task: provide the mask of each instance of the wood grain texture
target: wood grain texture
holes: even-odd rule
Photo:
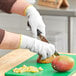
[[[39,0],[38,3],[40,5],[49,7],[54,8],[61,8],[61,7],[65,8],[69,7],[69,4],[67,0]]]
[[[22,49],[18,49],[16,50],[15,50],[0,58],[0,76],[4,76],[4,73],[14,67],[26,60],[32,56],[36,54],[31,52],[27,49],[26,50]]]
[[[31,52],[27,49],[17,49],[13,51],[0,58],[0,76],[4,76],[5,72],[6,72],[12,68],[23,62],[28,59],[34,55],[36,54]],[[69,53],[72,55],[76,55],[76,54]],[[63,53],[61,54],[65,54],[67,53]],[[69,54],[68,52],[67,54]]]

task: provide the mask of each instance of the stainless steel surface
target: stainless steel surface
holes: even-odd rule
[[[72,39],[73,35],[73,28],[72,24],[73,26],[72,22],[71,17],[68,17],[68,52],[69,54],[72,50],[72,40],[73,38]]]

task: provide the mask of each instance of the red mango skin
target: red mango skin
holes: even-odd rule
[[[55,58],[54,59],[52,62],[52,65],[53,69],[60,72],[64,72],[69,70],[73,68],[74,64],[74,62],[73,58],[72,58],[68,56],[58,56]]]

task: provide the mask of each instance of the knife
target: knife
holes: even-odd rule
[[[38,35],[42,42],[43,41],[49,43],[47,39],[42,35],[40,34],[42,33],[38,28],[37,31],[37,37]],[[54,54],[55,56],[59,56],[59,53],[55,50]],[[30,28],[31,30],[31,26],[30,26],[29,22],[27,22],[27,27],[28,25]]]

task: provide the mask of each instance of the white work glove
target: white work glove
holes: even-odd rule
[[[36,2],[36,0],[25,0],[31,4],[35,4]]]
[[[42,60],[47,58],[48,57],[49,57],[54,54],[55,50],[55,46],[52,44],[47,43],[36,39],[37,38],[32,38],[27,36],[21,35],[21,41],[20,48],[25,48],[30,49],[30,51],[34,52],[40,55],[42,55],[42,59],[41,57]]]
[[[42,33],[43,36],[45,36],[45,25],[42,19],[42,18],[39,13],[35,8],[35,6],[34,8],[31,4],[30,6],[28,6],[25,12],[26,12],[26,14],[28,17],[29,24],[30,24],[33,35],[33,37],[35,37],[36,39],[37,35],[37,29],[39,29]]]

